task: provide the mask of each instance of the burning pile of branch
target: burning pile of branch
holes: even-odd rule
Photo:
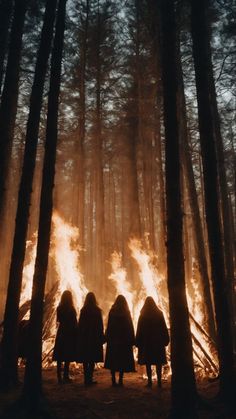
[[[51,363],[51,358],[56,332],[56,309],[60,299],[61,293],[66,289],[70,289],[73,294],[75,306],[80,309],[84,298],[88,291],[84,283],[84,279],[80,272],[78,261],[79,257],[78,250],[78,244],[75,245],[78,234],[78,230],[64,222],[56,213],[53,217],[53,231],[51,255],[55,263],[55,267],[58,275],[58,280],[47,295],[45,296],[44,311],[43,338],[43,366],[46,367]],[[154,298],[163,312],[167,323],[169,326],[169,317],[167,285],[165,277],[157,272],[154,261],[155,259],[149,250],[147,251],[143,249],[140,241],[133,239],[129,241],[130,254],[137,264],[139,277],[134,290],[127,278],[127,273],[125,269],[122,265],[122,256],[117,252],[113,252],[111,259],[112,274],[109,277],[115,287],[115,293],[113,302],[117,294],[123,294],[126,298],[130,308],[133,318],[135,328],[136,327],[139,314],[145,298],[150,295]],[[201,372],[205,375],[210,375],[214,376],[218,375],[218,367],[217,354],[215,344],[209,335],[204,329],[204,320],[201,313],[199,313],[199,308],[203,302],[199,303],[199,295],[194,298],[187,293],[189,306],[195,366],[199,373]],[[32,256],[30,264],[25,267],[20,313],[20,320],[29,318],[30,301],[29,292],[32,288],[32,282],[35,253],[35,245],[32,249]]]

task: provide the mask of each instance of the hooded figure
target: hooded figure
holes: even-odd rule
[[[148,386],[152,387],[151,365],[156,365],[156,369],[158,382],[158,386],[161,387],[161,381],[162,365],[167,364],[165,346],[167,346],[169,342],[169,336],[168,331],[162,311],[157,306],[152,297],[147,297],[139,315],[136,337],[136,345],[138,348],[138,363],[141,365],[146,365],[148,380]]]
[[[77,319],[76,311],[73,304],[72,293],[68,290],[63,292],[61,298],[60,303],[57,308],[57,322],[59,325],[56,336],[54,349],[53,354],[53,360],[57,360],[57,374],[59,384],[62,380],[61,375],[61,366],[64,361],[64,376],[63,378],[64,382],[72,381],[69,377],[69,363],[76,360],[76,341]]]
[[[96,362],[103,362],[103,346],[104,340],[102,310],[98,307],[95,295],[91,292],[89,292],[86,297],[82,308],[80,314],[78,325],[78,340],[77,357],[77,361],[83,363],[84,373],[84,379],[85,385],[91,385],[96,383],[96,381],[93,381],[93,377],[94,367]]]
[[[127,302],[123,295],[119,295],[116,299],[109,313],[108,322],[106,333],[107,347],[104,367],[111,370],[112,380],[112,385],[117,386],[115,375],[115,371],[119,371],[119,385],[123,386],[123,372],[131,372],[135,371],[133,351],[133,346],[135,341],[133,324]]]

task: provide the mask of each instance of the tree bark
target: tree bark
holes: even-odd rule
[[[177,51],[176,46],[176,38],[174,4],[172,0],[165,0],[161,1],[162,21],[162,66],[164,106],[164,115],[166,155],[166,195],[167,217],[167,273],[170,313],[171,345],[171,360],[172,378],[171,383],[172,413],[173,417],[184,417],[195,417],[196,391],[196,387],[194,373],[191,336],[188,310],[185,287],[184,266],[182,235],[182,215],[180,185],[180,164],[179,135],[177,113],[177,73],[176,55]]]
[[[183,166],[183,176],[184,174],[187,188],[187,193],[189,197],[189,203],[192,215],[193,236],[193,241],[199,268],[201,283],[203,294],[203,299],[205,303],[205,318],[206,322],[205,327],[215,342],[216,338],[215,323],[211,296],[209,275],[208,274],[208,270],[207,261],[205,253],[204,238],[203,234],[200,214],[197,194],[189,144],[188,137],[188,133],[186,109],[182,68],[180,57],[180,52],[179,39],[178,41],[178,60],[177,64],[178,68],[178,101],[179,123],[180,147],[181,158]]]
[[[8,34],[13,6],[13,0],[1,0],[0,5],[0,96],[1,94],[2,85],[4,70],[4,65],[5,57],[7,50]]]
[[[94,268],[93,275],[96,279],[97,289],[104,296],[105,283],[104,272],[105,248],[105,229],[104,206],[104,190],[103,167],[103,147],[102,124],[102,115],[101,84],[102,80],[101,65],[101,35],[103,28],[102,29],[100,10],[100,4],[99,0],[97,2],[97,37],[95,49],[96,70],[95,77],[95,116],[93,138],[94,145],[93,146],[93,166],[92,170],[93,172],[92,176],[93,192],[93,202],[95,210],[94,217],[95,228],[94,233],[94,244],[93,248],[94,254],[93,253]]]
[[[32,406],[36,406],[42,392],[42,337],[43,315],[43,306],[50,242],[51,221],[53,208],[53,195],[58,129],[58,114],[62,56],[64,35],[66,6],[66,0],[60,0],[57,13],[56,29],[51,62],[50,88],[49,92],[45,150],[42,185],[40,203],[40,208],[38,238],[36,260],[33,281],[33,287],[29,328],[29,344],[30,350],[27,359],[24,386],[24,394],[29,400]]]
[[[220,118],[217,103],[217,99],[212,66],[209,67],[209,75],[211,83],[211,95],[212,115],[214,126],[214,131],[215,139],[219,181],[220,208],[222,223],[223,244],[226,278],[227,290],[229,303],[232,332],[233,334],[235,331],[234,321],[233,317],[234,309],[233,304],[234,292],[234,258],[233,243],[234,237],[232,233],[233,231],[233,225],[230,210],[230,205],[225,165],[223,141],[221,133]],[[210,39],[208,39],[208,47],[210,51]]]
[[[31,193],[37,148],[40,116],[44,84],[48,59],[50,52],[53,32],[56,4],[58,0],[48,0],[46,6],[43,26],[41,36],[40,44],[38,52],[34,79],[30,101],[30,109],[27,127],[24,157],[22,172],[19,191],[12,253],[10,267],[9,279],[7,296],[4,319],[4,329],[2,343],[2,375],[3,385],[6,387],[13,385],[18,381],[17,372],[17,341],[19,304],[26,244],[27,233]]]
[[[82,36],[80,48],[80,56],[79,79],[79,110],[78,108],[79,116],[79,121],[78,119],[79,127],[78,136],[76,139],[76,152],[77,156],[76,161],[76,170],[75,177],[78,183],[78,187],[76,197],[76,207],[77,213],[75,214],[76,222],[79,228],[80,245],[83,247],[84,245],[84,210],[85,188],[85,176],[84,172],[85,168],[84,159],[85,159],[84,146],[86,131],[86,79],[87,65],[88,43],[89,14],[90,12],[90,1],[86,0],[86,13],[84,25],[82,29]]]
[[[14,135],[15,122],[16,118],[19,87],[20,59],[21,59],[22,41],[23,31],[26,11],[29,0],[17,0],[14,9],[14,15],[10,38],[9,52],[4,85],[2,94],[0,110],[0,146],[1,150],[0,157],[0,231],[1,229],[1,224],[3,217],[3,212],[6,193],[5,194],[6,183],[8,176],[9,166]],[[11,13],[9,9],[7,13]]]
[[[214,133],[214,123],[211,105],[212,85],[211,70],[212,66],[211,61],[211,53],[208,40],[209,39],[208,26],[206,15],[207,11],[207,6],[205,0],[192,0],[191,3],[192,8],[191,13],[191,25],[193,44],[193,51],[197,91],[200,138],[203,166],[206,207],[206,217],[209,245],[216,318],[218,345],[220,385],[220,392],[225,399],[233,398],[234,387],[233,358],[233,349],[229,307],[227,297],[227,286],[225,274],[223,246],[221,234],[221,227],[219,206],[218,185],[218,173],[216,153]]]

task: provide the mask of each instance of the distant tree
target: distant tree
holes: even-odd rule
[[[185,285],[182,234],[182,214],[180,184],[180,151],[177,109],[177,102],[178,74],[176,60],[176,28],[174,6],[173,0],[163,0],[161,3],[162,43],[162,70],[164,105],[164,112],[166,164],[166,196],[167,218],[167,280],[169,297],[170,315],[171,343],[171,367],[172,371],[171,386],[172,410],[171,417],[195,417],[196,399],[196,388],[193,363],[192,345],[187,303]]]
[[[78,193],[75,194],[75,221],[79,228],[81,246],[84,246],[84,226],[85,218],[84,214],[85,184],[85,150],[86,128],[87,111],[86,92],[87,87],[86,80],[88,71],[87,67],[88,57],[88,42],[90,19],[90,1],[88,0],[78,5],[80,16],[80,23],[78,40],[79,42],[79,47],[78,78],[78,89],[79,93],[78,112],[78,130],[77,137],[75,141],[76,162],[75,163],[75,178],[78,183]]]
[[[208,235],[212,278],[214,297],[217,329],[219,361],[220,369],[220,392],[225,399],[233,399],[235,384],[233,354],[232,334],[227,292],[227,286],[225,274],[223,245],[222,240],[218,188],[218,182],[219,176],[217,164],[217,158],[214,133],[215,115],[212,111],[212,105],[211,98],[214,93],[212,90],[213,84],[210,42],[209,41],[209,29],[207,17],[208,6],[208,2],[201,0],[192,0],[191,4],[192,8],[191,13],[191,25],[193,44],[193,51],[196,79],[198,107],[201,151],[202,155],[204,180],[204,186],[206,205],[206,219]]]
[[[164,213],[163,208],[163,201],[164,191],[162,190],[163,182],[162,184],[163,176],[160,169],[162,168],[160,123],[161,107],[161,98],[160,65],[159,61],[160,51],[160,40],[158,29],[154,31],[154,25],[149,29],[151,17],[150,19],[146,2],[142,0],[135,0],[129,3],[127,12],[128,28],[128,35],[129,43],[127,47],[127,74],[129,82],[127,92],[127,118],[130,124],[130,138],[126,139],[133,144],[133,149],[135,168],[137,175],[138,201],[140,216],[140,234],[148,233],[149,237],[149,242],[152,249],[158,252],[158,259],[162,260],[161,251],[165,240],[163,228]],[[158,187],[158,199],[156,192]]]
[[[4,327],[2,343],[2,372],[1,379],[4,387],[8,387],[16,384],[18,375],[17,368],[17,343],[19,306],[23,268],[25,253],[31,194],[38,138],[40,117],[44,84],[53,33],[55,12],[57,0],[48,0],[46,4],[44,19],[37,59],[33,84],[30,101],[30,108],[27,126],[24,157],[18,199],[14,238],[11,259],[7,297],[4,318]]]
[[[28,354],[26,366],[24,386],[24,395],[29,401],[32,407],[37,407],[42,391],[42,341],[43,305],[50,243],[51,222],[53,207],[53,193],[58,130],[58,115],[61,69],[65,22],[66,4],[66,0],[60,0],[58,6],[55,36],[52,53],[51,64],[50,84],[48,102],[47,124],[46,133],[44,162],[41,194],[37,250],[34,275],[33,278],[33,286],[29,327],[29,345],[30,349]]]
[[[162,149],[163,148],[161,131],[163,116],[163,95],[161,71],[162,60],[161,57],[161,39],[160,16],[160,2],[151,0],[147,0],[147,22],[152,39],[152,53],[155,60],[156,78],[155,88],[156,96],[156,107],[155,112],[156,116],[155,139],[155,163],[157,166],[157,175],[153,177],[154,189],[157,191],[160,209],[158,214],[156,215],[158,219],[157,238],[157,246],[158,260],[160,260],[160,266],[162,271],[165,272],[166,268],[166,248],[165,244],[166,240],[166,220],[165,197],[164,175]]]
[[[115,41],[114,22],[116,10],[115,3],[109,0],[102,2],[98,0],[92,0],[90,4],[87,65],[87,81],[86,88],[87,96],[86,101],[87,105],[86,126],[86,144],[88,163],[87,181],[85,186],[89,200],[89,210],[86,214],[85,222],[87,238],[87,267],[86,274],[90,277],[97,278],[96,282],[100,290],[105,290],[105,262],[106,258],[105,247],[105,208],[104,204],[105,200],[104,185],[104,150],[106,146],[107,135],[105,134],[106,130],[106,124],[109,124],[109,106],[110,100],[105,98],[110,95],[113,78],[111,75],[115,67],[114,57]]]

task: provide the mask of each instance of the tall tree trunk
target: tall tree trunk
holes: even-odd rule
[[[58,115],[60,84],[62,55],[65,24],[66,0],[60,0],[59,2],[54,43],[52,54],[50,84],[48,103],[47,123],[44,160],[42,186],[40,202],[40,208],[38,238],[36,260],[33,281],[33,287],[31,305],[31,310],[29,328],[30,350],[27,358],[24,387],[24,393],[29,399],[32,406],[38,401],[42,391],[42,336],[43,306],[50,242],[51,221],[53,208],[53,193],[58,130]]]
[[[44,19],[39,49],[38,52],[34,79],[30,101],[30,109],[27,127],[24,157],[22,172],[18,197],[18,201],[15,225],[15,230],[10,267],[8,289],[4,319],[4,329],[2,343],[2,378],[4,386],[14,385],[17,381],[17,341],[19,304],[22,280],[22,275],[24,262],[26,243],[31,194],[35,163],[38,138],[40,115],[45,78],[53,33],[55,13],[57,0],[47,0]]]
[[[160,21],[160,5],[158,1],[154,0],[147,0],[149,19],[150,28],[150,32],[153,39],[153,46],[154,50],[153,53],[156,65],[156,110],[155,121],[156,125],[155,140],[155,148],[154,159],[156,163],[156,174],[157,178],[153,187],[157,189],[156,182],[158,186],[158,197],[159,201],[158,203],[159,209],[158,218],[158,222],[156,238],[157,244],[158,264],[161,272],[166,273],[166,248],[165,244],[166,240],[166,219],[165,196],[165,191],[163,167],[161,125],[162,102],[163,96],[163,90],[161,74],[161,44]]]
[[[100,294],[104,295],[105,280],[104,275],[105,247],[105,230],[104,207],[104,191],[103,168],[103,152],[102,123],[102,112],[101,89],[101,40],[100,38],[102,29],[100,15],[100,2],[98,0],[97,5],[97,31],[96,60],[95,91],[96,89],[95,98],[96,107],[95,110],[94,139],[93,154],[93,175],[92,179],[93,185],[93,195],[95,210],[95,225],[94,248],[93,246],[94,253],[93,258],[95,262],[93,276],[98,279],[96,281]]]
[[[218,189],[218,175],[216,154],[214,132],[214,124],[211,105],[212,85],[211,71],[212,67],[211,60],[211,52],[208,40],[209,39],[207,17],[207,5],[205,0],[192,0],[191,4],[192,8],[192,14],[191,18],[194,62],[195,68],[197,92],[200,136],[202,158],[203,162],[204,183],[206,206],[206,216],[211,266],[214,298],[215,304],[216,318],[220,372],[220,392],[225,399],[233,397],[234,388],[233,359],[233,349],[229,307],[227,296],[227,285],[225,275],[223,246],[221,234],[221,230]]]
[[[211,82],[211,101],[212,107],[216,150],[218,168],[220,200],[221,205],[220,207],[222,222],[223,243],[225,266],[227,288],[231,317],[231,321],[232,333],[234,333],[233,305],[234,285],[234,261],[233,242],[234,238],[232,233],[233,229],[232,220],[230,212],[230,206],[228,188],[225,165],[223,141],[221,133],[220,118],[218,110],[216,92],[214,81],[212,65],[210,68],[209,75]],[[208,39],[208,47],[210,51],[210,39]]]
[[[29,0],[17,0],[15,5],[13,22],[11,32],[8,59],[5,80],[0,109],[0,146],[1,150],[0,157],[0,231],[3,217],[3,212],[6,193],[5,194],[6,181],[7,181],[14,134],[15,123],[17,110],[17,105],[19,89],[19,82],[20,64],[22,45],[22,40],[25,17],[27,6]]]
[[[196,387],[194,373],[191,336],[185,286],[183,249],[182,236],[182,214],[180,188],[180,166],[179,137],[177,113],[177,87],[176,42],[174,3],[170,0],[163,0],[161,4],[162,16],[162,53],[163,73],[164,117],[166,144],[166,194],[167,216],[167,263],[171,337],[171,358],[172,378],[171,385],[172,411],[173,417],[194,417],[196,398]]]
[[[156,69],[157,81],[156,104],[156,127],[155,150],[155,158],[157,166],[157,177],[159,193],[159,214],[158,237],[158,255],[159,265],[162,273],[166,273],[166,229],[166,212],[165,193],[165,189],[163,167],[162,145],[161,126],[162,100],[163,94],[163,90],[161,74],[161,59],[160,30],[156,25],[160,26],[160,22],[159,13],[158,13],[155,20],[156,22],[154,36],[154,45],[156,49],[155,56],[156,54]],[[155,12],[154,18],[156,14]]]
[[[184,170],[186,178],[187,192],[189,196],[189,202],[191,210],[193,231],[194,238],[193,239],[196,255],[199,267],[199,271],[201,280],[201,284],[203,293],[203,299],[205,303],[205,316],[206,322],[205,326],[208,331],[213,339],[215,340],[216,336],[214,315],[211,296],[210,285],[210,281],[208,273],[207,261],[204,244],[204,240],[201,221],[196,189],[194,176],[192,164],[188,142],[187,138],[182,137],[183,142],[182,145],[183,149],[181,154],[183,158]]]
[[[80,63],[79,86],[79,128],[78,137],[76,140],[76,151],[77,157],[76,172],[76,178],[78,182],[78,192],[76,197],[77,203],[76,207],[78,212],[75,215],[76,219],[76,223],[79,228],[80,244],[83,248],[84,244],[84,210],[85,188],[85,179],[84,172],[85,166],[84,161],[85,155],[84,150],[84,146],[86,130],[86,76],[87,64],[88,42],[89,13],[90,11],[90,0],[86,0],[86,15],[82,35],[80,50]]]
[[[7,49],[8,33],[13,6],[13,0],[1,0],[0,5],[0,94],[1,96],[2,83],[4,71],[4,65],[5,57]]]
[[[203,297],[205,309],[205,315],[206,323],[205,325],[206,329],[214,340],[216,339],[215,324],[210,287],[210,282],[208,273],[207,258],[206,260],[204,241],[200,213],[194,175],[188,138],[188,134],[187,119],[183,77],[180,56],[180,51],[179,38],[177,42],[178,52],[178,60],[177,64],[178,68],[178,101],[179,123],[180,147],[181,159],[183,163],[183,171],[187,188],[187,193],[189,197],[189,203],[192,215],[193,236],[194,236],[193,240],[200,273],[202,292],[203,290]],[[181,8],[178,13],[179,15],[181,12]]]

